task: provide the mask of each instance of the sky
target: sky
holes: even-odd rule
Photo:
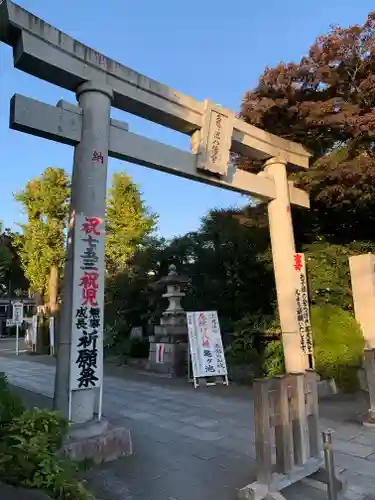
[[[330,25],[335,23],[343,26],[364,22],[368,13],[374,8],[373,0],[316,0],[312,3],[299,0],[271,0],[256,2],[249,0],[178,0],[78,0],[18,0],[21,6],[74,38],[137,71],[170,87],[200,100],[207,99],[238,112],[244,92],[255,86],[265,67],[275,65],[281,61],[297,61],[306,53],[316,37],[327,32]],[[39,175],[48,166],[60,167],[71,173],[73,157],[73,148],[9,129],[9,102],[14,93],[18,93],[54,105],[62,98],[74,103],[76,95],[13,68],[12,50],[6,44],[0,44],[0,149],[1,153],[0,218],[6,227],[16,228],[24,218],[19,206],[13,199],[13,193],[22,189],[31,178]],[[146,203],[152,211],[159,214],[159,235],[169,238],[197,229],[201,218],[212,208],[241,206],[248,202],[244,196],[117,160],[109,159],[108,180],[114,171],[125,170],[139,187]],[[112,108],[112,117],[128,122],[130,131],[182,149],[189,149],[189,137]]]

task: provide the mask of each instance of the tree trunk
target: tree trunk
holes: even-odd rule
[[[49,310],[51,315],[55,316],[58,310],[58,268],[55,264],[51,268],[49,280]]]

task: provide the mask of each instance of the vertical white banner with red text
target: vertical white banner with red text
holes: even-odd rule
[[[88,217],[82,214],[78,214],[75,221],[74,244],[75,245],[73,306],[70,372],[70,391],[86,389],[100,388],[102,384],[103,368],[103,316],[104,294],[104,247],[105,230],[104,221],[94,216]]]
[[[313,355],[313,343],[310,316],[310,309],[308,293],[307,278],[305,258],[304,253],[296,253],[294,256],[295,284],[295,288],[297,311],[297,318],[298,320],[301,348],[304,354],[309,355]]]
[[[202,312],[187,312],[187,320],[189,340],[189,346],[192,362],[193,374],[195,378],[203,377],[222,376],[227,376],[227,369],[218,316],[216,311],[206,311]]]

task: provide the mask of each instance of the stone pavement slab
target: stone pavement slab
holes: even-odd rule
[[[50,496],[38,491],[21,488],[16,488],[12,486],[0,483],[0,500],[52,500]]]
[[[231,392],[233,387],[221,387],[215,391],[194,389],[185,384],[165,381],[156,383],[149,377],[131,376],[132,372],[127,371],[125,376],[105,376],[103,407],[105,416],[115,423],[120,423],[132,431],[135,455],[91,470],[88,474],[90,485],[101,500],[185,500],[235,500],[236,490],[254,481],[255,452],[254,447],[253,403],[250,390],[245,390],[241,398],[241,389],[234,388],[235,396]],[[350,482],[352,500],[362,499],[365,492],[372,494],[375,489],[375,430],[363,428],[357,421],[367,406],[363,398],[353,396],[351,402],[344,398],[331,399],[321,404],[322,428],[335,428],[334,443],[336,464]],[[34,362],[25,356],[17,358],[5,356],[0,358],[0,370],[8,373],[10,383],[51,398],[53,391],[54,367],[52,363]],[[323,500],[321,492],[308,491],[308,488],[293,487],[283,492],[288,500]]]

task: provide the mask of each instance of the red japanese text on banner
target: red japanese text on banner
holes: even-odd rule
[[[204,311],[202,312],[191,312],[187,313],[187,319],[189,339],[189,345],[191,356],[193,372],[194,377],[227,376],[227,370],[218,316],[216,311]]]
[[[94,216],[90,217],[80,214],[76,216],[74,243],[75,247],[74,268],[74,278],[71,357],[70,376],[70,390],[97,388],[101,386],[103,369],[102,363],[103,357],[103,314],[104,292],[104,242],[105,234],[104,221]]]

